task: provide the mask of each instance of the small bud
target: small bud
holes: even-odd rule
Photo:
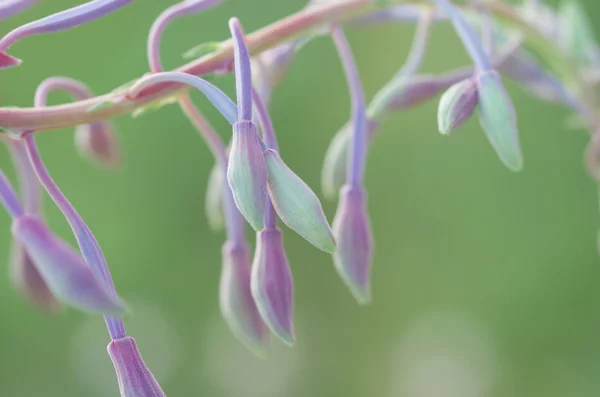
[[[251,275],[251,267],[249,250],[247,245],[235,245],[231,242],[226,242],[222,248],[223,262],[220,285],[220,306],[222,314],[235,336],[239,339],[254,353],[260,357],[264,357],[268,354],[269,346],[269,332],[263,321],[253,298],[250,285]]]
[[[275,210],[284,223],[316,247],[330,253],[335,251],[335,241],[331,229],[323,211],[321,204],[314,192],[284,163],[276,150],[268,149],[264,153],[269,178],[268,189]]]
[[[76,128],[75,135],[75,143],[82,157],[87,158],[103,166],[112,167],[119,165],[121,161],[121,155],[116,135],[109,122],[97,122],[91,124],[81,125]]]
[[[4,68],[8,68],[15,67],[20,65],[22,61],[19,59],[7,54],[4,52],[0,52],[0,69]]]
[[[263,152],[255,125],[250,121],[238,121],[233,126],[233,132],[232,145],[230,153],[227,177],[236,205],[245,218],[256,231],[262,230],[264,226],[264,216],[267,193],[267,174]]]
[[[294,344],[293,313],[293,279],[283,246],[282,232],[277,228],[262,231],[257,233],[257,245],[252,266],[251,285],[252,294],[262,317],[273,333],[289,345]]]
[[[438,112],[438,127],[441,134],[448,134],[456,130],[470,118],[477,104],[477,85],[473,79],[467,79],[451,86],[442,96],[439,103]]]
[[[325,155],[321,178],[323,194],[327,199],[332,200],[336,199],[340,189],[346,182],[348,158],[350,149],[350,144],[352,133],[351,124],[346,124],[334,137]],[[378,126],[378,122],[374,120],[367,118],[367,133],[369,140],[373,137]]]
[[[501,82],[498,74],[494,71],[482,73],[477,75],[479,115],[480,123],[492,145],[503,163],[512,171],[520,171],[523,167],[523,159],[517,130],[515,110],[511,101]]]
[[[377,94],[372,102],[369,106],[369,109],[376,109],[380,112],[389,112],[409,109],[417,106],[433,98],[441,92],[446,86],[440,83],[435,76],[425,75],[418,75],[408,78],[398,78],[391,81],[381,90]]]
[[[121,397],[167,397],[144,362],[138,349],[135,340],[131,337],[125,337],[114,340],[108,345],[107,349],[116,371],[118,380]]]
[[[11,255],[11,278],[13,283],[23,295],[27,296],[30,300],[33,303],[44,312],[53,313],[57,312],[60,308],[60,304],[49,289],[48,286],[35,266],[31,258],[21,244],[15,241],[13,244]]]
[[[333,224],[334,235],[338,244],[338,250],[333,254],[334,264],[339,274],[360,304],[367,304],[371,301],[370,284],[370,277],[373,248],[373,241],[370,223],[366,208],[366,194],[363,189],[345,185],[340,192],[340,200]]]
[[[211,170],[208,181],[205,202],[205,211],[210,228],[214,231],[219,231],[223,230],[225,224],[224,205],[224,197],[223,193],[225,176],[225,172],[222,165],[218,163]]]
[[[111,293],[103,282],[71,247],[53,235],[38,216],[27,214],[13,220],[12,233],[16,240],[25,247],[37,269],[53,294],[63,302],[84,310],[112,314],[122,313],[124,309],[123,304]]]
[[[560,31],[561,46],[565,50],[578,62],[589,65],[593,61],[597,61],[598,47],[595,37],[593,26],[586,11],[580,2],[576,0],[563,0],[560,5],[559,12],[561,22]]]
[[[285,76],[290,64],[294,57],[296,50],[296,44],[293,42],[279,45],[260,54],[253,61],[252,74],[253,72],[253,83],[260,96],[265,103],[269,103],[273,89]]]

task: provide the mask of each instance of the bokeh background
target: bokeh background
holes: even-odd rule
[[[273,339],[273,353],[267,361],[256,358],[237,342],[225,326],[218,309],[218,290],[223,234],[209,231],[204,213],[205,187],[213,161],[209,152],[176,105],[139,118],[121,117],[115,121],[127,162],[117,171],[102,171],[79,158],[73,146],[72,129],[39,134],[40,149],[53,176],[95,232],[107,256],[120,293],[134,308],[126,323],[168,396],[259,397],[277,396],[350,397],[586,397],[600,394],[600,270],[596,244],[598,226],[596,188],[581,164],[587,134],[566,128],[567,111],[538,101],[507,80],[518,114],[526,165],[522,174],[512,174],[501,165],[474,119],[450,138],[436,133],[436,102],[387,118],[370,150],[367,177],[369,207],[377,245],[373,274],[373,305],[359,308],[337,276],[329,256],[317,250],[289,230],[285,230],[286,247],[295,279],[297,346],[290,349]],[[8,277],[0,277],[0,395],[15,397],[118,396],[115,376],[105,348],[109,340],[101,319],[67,309],[59,316],[42,315],[14,291]],[[174,0],[139,0],[112,15],[71,31],[25,39],[10,50],[25,61],[21,67],[0,72],[0,106],[30,106],[36,85],[48,76],[61,75],[83,80],[97,93],[107,92],[147,71],[145,40],[152,20]],[[338,60],[329,39],[319,39],[304,48],[275,95],[271,108],[284,159],[319,193],[321,161],[331,137],[349,118],[349,98]],[[198,43],[223,39],[228,36],[227,19],[238,15],[248,32],[301,8],[305,0],[231,0],[203,15],[184,18],[169,28],[163,41],[163,57],[167,68],[182,64],[181,53]],[[388,25],[348,32],[369,98],[391,77],[406,57],[414,26]],[[469,62],[448,23],[436,26],[424,71],[437,72]],[[48,0],[0,26],[0,35],[23,23],[80,3],[73,0]],[[50,225],[62,236],[73,242],[68,225],[49,199],[44,206]],[[225,138],[231,133],[228,124],[197,95],[196,100]],[[8,258],[10,243],[8,216],[0,215],[0,258]],[[600,25],[600,2],[585,0],[592,19]],[[233,95],[233,77],[227,75],[213,81]],[[14,177],[9,155],[2,153],[0,167]],[[326,212],[332,218],[336,203],[323,201]],[[69,101],[67,95],[55,94],[50,103]]]

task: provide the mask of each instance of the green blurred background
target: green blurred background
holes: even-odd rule
[[[253,357],[232,337],[221,319],[217,303],[222,234],[209,231],[203,209],[207,178],[213,162],[209,151],[175,105],[140,118],[121,117],[116,122],[127,163],[119,170],[106,173],[81,160],[75,151],[71,129],[39,134],[40,149],[52,174],[96,234],[106,254],[119,291],[134,309],[126,324],[168,396],[259,397],[267,396],[358,397],[374,396],[423,397],[586,397],[600,394],[600,270],[596,244],[598,224],[596,189],[581,163],[587,134],[566,129],[566,110],[537,101],[507,81],[517,110],[526,163],[524,172],[513,175],[502,166],[474,120],[450,138],[436,133],[436,102],[389,118],[371,147],[367,175],[370,212],[377,246],[373,274],[373,305],[359,308],[335,273],[330,258],[285,229],[286,248],[295,279],[297,347],[290,349],[273,340],[273,356],[265,361]],[[69,310],[56,317],[41,314],[14,291],[7,276],[0,279],[0,396],[18,397],[118,396],[115,376],[105,348],[109,340],[101,319]],[[139,0],[112,15],[71,31],[25,39],[10,50],[25,61],[21,67],[0,72],[0,106],[30,106],[36,85],[48,76],[61,75],[83,80],[101,94],[147,71],[145,39],[153,19],[174,0]],[[319,39],[305,48],[276,92],[271,108],[283,155],[290,166],[318,192],[322,157],[334,132],[348,120],[349,99],[338,59],[329,40]],[[301,8],[305,0],[232,0],[207,14],[184,18],[169,28],[163,41],[164,66],[173,68],[182,62],[181,54],[195,44],[226,38],[228,17],[239,16],[248,32]],[[389,25],[348,33],[370,98],[403,63],[412,37],[412,26]],[[469,62],[447,23],[436,27],[424,70],[434,73]],[[0,25],[0,35],[23,23],[80,3],[73,0],[47,0],[24,14]],[[46,200],[47,220],[58,233],[73,242],[68,226],[51,201]],[[8,258],[10,243],[9,218],[0,216],[0,258]],[[225,138],[231,132],[227,124],[197,95],[198,103]],[[600,24],[600,2],[585,0],[592,19]],[[233,95],[233,77],[227,76],[213,81]],[[7,153],[0,156],[0,167],[14,177]],[[332,218],[336,203],[323,201],[327,215]],[[70,100],[66,95],[56,94],[50,103]]]

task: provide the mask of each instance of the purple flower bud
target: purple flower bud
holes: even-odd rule
[[[21,244],[14,241],[11,256],[11,277],[12,281],[22,294],[28,297],[32,303],[45,312],[54,313],[60,309],[60,304],[49,289],[48,286],[34,264],[31,258]]]
[[[2,52],[0,52],[0,69],[5,68],[15,67],[21,64],[22,61],[19,59]]]
[[[439,103],[438,112],[438,127],[441,134],[448,134],[456,130],[470,118],[477,104],[477,85],[474,79],[470,78],[456,84],[449,88],[442,96]]]
[[[281,230],[277,229],[266,229],[257,233],[257,245],[252,266],[251,285],[252,294],[262,317],[273,333],[289,345],[293,345],[295,339],[293,325],[293,279],[283,246],[283,242]]]
[[[52,234],[38,216],[27,214],[17,218],[13,221],[12,232],[14,237],[26,249],[37,269],[53,294],[63,302],[84,310],[114,314],[122,313],[124,309],[123,305],[117,297],[112,294],[99,275],[95,274],[93,270],[78,256],[72,248]]]
[[[275,210],[284,223],[316,247],[330,253],[335,251],[335,241],[331,229],[323,211],[321,204],[317,197],[304,181],[295,174],[283,161],[276,150],[267,149],[264,154],[269,180],[269,193]]]
[[[227,177],[236,205],[245,218],[256,231],[262,230],[264,226],[265,205],[267,194],[267,172],[260,141],[256,127],[251,121],[242,120],[233,124],[233,132],[232,145],[229,158]]]
[[[438,82],[436,76],[426,75],[418,75],[407,79],[403,78],[395,79],[389,82],[376,96],[369,106],[369,109],[376,109],[375,113],[379,113],[410,109],[423,103],[431,99],[440,93],[446,87]]]
[[[116,371],[120,390],[121,397],[167,397],[144,362],[138,349],[135,340],[131,337],[125,337],[114,340],[108,345],[107,349]]]
[[[218,162],[212,169],[209,176],[205,200],[205,211],[209,226],[214,231],[219,231],[223,229],[225,224],[224,201],[224,189],[225,171],[222,166]]]
[[[340,192],[340,200],[333,224],[334,235],[338,244],[338,250],[333,254],[334,264],[339,274],[360,304],[367,304],[371,301],[370,284],[370,277],[373,247],[373,241],[370,223],[366,208],[366,194],[362,188],[345,185]]]
[[[117,139],[111,124],[107,122],[97,122],[90,124],[82,125],[78,126],[75,132],[75,143],[81,155],[103,166],[112,167],[120,165],[122,158]]]
[[[252,295],[251,288],[251,268],[249,248],[246,244],[242,245],[226,242],[222,249],[223,263],[220,285],[220,302],[221,312],[235,336],[239,339],[254,353],[260,357],[264,357],[268,354],[269,346],[269,332],[262,319]]]
[[[255,58],[252,69],[253,75],[253,84],[262,99],[266,104],[270,102],[271,95],[274,87],[284,78],[289,66],[293,59],[296,51],[296,42],[292,42],[279,45],[264,52]]]

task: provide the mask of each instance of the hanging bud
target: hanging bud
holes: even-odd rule
[[[560,32],[561,46],[579,62],[588,65],[594,61],[598,62],[598,47],[593,29],[593,26],[585,10],[579,1],[575,0],[563,0],[560,5],[559,12],[561,20]]]
[[[448,134],[456,130],[470,118],[477,104],[477,86],[474,80],[470,78],[456,84],[451,87],[444,93],[440,99],[438,110],[438,127],[441,134]]]
[[[22,62],[21,60],[5,53],[0,51],[0,69],[5,68],[15,67],[21,64]]]
[[[233,124],[233,135],[227,174],[228,180],[236,205],[245,218],[256,231],[262,230],[264,226],[264,216],[267,193],[267,173],[259,137],[255,125],[250,121],[240,121]]]
[[[116,371],[121,397],[167,397],[144,362],[138,349],[135,340],[131,337],[126,337],[114,340],[108,345],[107,349]]]
[[[496,151],[502,162],[512,171],[520,171],[523,167],[523,159],[520,146],[517,128],[515,111],[512,103],[500,80],[499,75],[494,71],[481,73],[477,77],[479,115],[480,123],[490,142]]]
[[[257,245],[254,260],[252,265],[251,286],[252,294],[264,321],[274,334],[290,345],[294,344],[293,313],[293,279],[283,246],[283,242],[281,230],[277,229],[266,229],[257,233]]]
[[[10,263],[11,261],[11,278],[13,283],[23,295],[29,298],[32,303],[33,303],[44,312],[53,313],[57,312],[60,308],[60,304],[49,289],[48,286],[39,272],[28,254],[20,243],[13,242]]]
[[[350,124],[346,124],[334,137],[325,155],[321,177],[323,194],[327,199],[332,200],[336,199],[340,189],[346,182],[348,158],[350,149],[350,144],[352,132]],[[378,122],[368,117],[366,122],[367,134],[369,141],[373,136],[378,126]]]
[[[235,336],[239,339],[254,353],[260,357],[264,357],[268,354],[269,344],[269,332],[263,321],[253,298],[250,287],[251,273],[250,253],[247,245],[236,245],[231,242],[226,242],[222,248],[223,262],[220,285],[220,304],[221,312]]]
[[[296,42],[289,42],[277,46],[264,52],[253,59],[252,71],[253,75],[252,81],[255,88],[265,104],[269,103],[274,88],[285,76],[290,64],[294,57],[296,50]]]
[[[123,304],[108,289],[104,284],[74,250],[53,235],[38,216],[27,214],[13,220],[12,232],[14,237],[27,250],[37,269],[53,294],[63,302],[87,311],[100,312],[110,314],[118,314],[124,311]]]
[[[82,157],[89,159],[101,165],[111,167],[118,166],[121,162],[121,155],[116,135],[109,122],[97,122],[91,124],[81,125],[76,128],[75,135],[75,143]]]
[[[322,209],[321,203],[313,192],[283,161],[276,150],[268,149],[264,153],[269,178],[268,189],[275,210],[284,223],[312,244],[323,251],[331,253],[335,251],[335,243],[331,229]]]
[[[210,228],[214,231],[219,231],[223,230],[225,222],[224,207],[224,197],[223,193],[225,176],[225,172],[222,165],[217,162],[210,172],[208,181],[205,202],[205,211]]]
[[[370,277],[373,248],[373,241],[370,223],[366,207],[366,194],[362,188],[345,185],[340,192],[340,200],[333,224],[334,233],[338,246],[337,251],[333,254],[334,264],[340,276],[348,286],[354,296],[360,304],[367,304],[371,301],[370,284]]]

